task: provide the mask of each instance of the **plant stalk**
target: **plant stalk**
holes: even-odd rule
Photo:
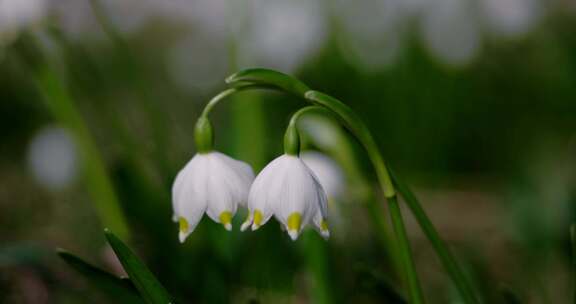
[[[391,173],[392,179],[398,190],[404,199],[407,205],[418,222],[426,236],[429,240],[441,261],[442,264],[454,283],[465,303],[479,303],[474,294],[474,291],[466,276],[457,263],[456,259],[450,251],[447,245],[442,239],[416,197],[408,187],[408,186],[400,180],[393,171]]]

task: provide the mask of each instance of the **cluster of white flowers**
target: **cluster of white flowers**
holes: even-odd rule
[[[237,210],[238,204],[249,209],[248,219],[242,224],[241,230],[243,231],[250,227],[253,231],[266,223],[274,215],[292,239],[296,240],[305,226],[311,225],[325,238],[330,237],[327,222],[327,198],[322,186],[315,175],[299,156],[287,154],[280,156],[267,165],[255,179],[253,171],[248,164],[233,159],[219,152],[209,151],[195,155],[179,173],[174,183],[172,192],[173,198],[174,220],[179,222],[180,229],[179,238],[182,243],[195,228],[205,212],[214,221],[223,225],[228,230],[232,229],[231,221]]]

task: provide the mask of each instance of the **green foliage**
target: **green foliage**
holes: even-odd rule
[[[129,278],[120,278],[94,266],[84,261],[80,258],[64,250],[58,250],[58,255],[71,267],[84,276],[91,285],[102,290],[109,300],[121,303],[141,303],[140,295],[132,282]]]
[[[110,231],[106,230],[105,234],[108,241],[124,268],[133,284],[139,292],[142,298],[149,304],[163,304],[174,303],[172,298],[152,273],[132,251],[129,247],[124,244],[121,240]]]

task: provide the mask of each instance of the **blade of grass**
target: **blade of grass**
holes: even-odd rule
[[[426,214],[418,200],[406,184],[401,181],[392,169],[390,171],[391,177],[398,191],[401,195],[432,245],[443,265],[456,287],[459,291],[465,303],[478,303],[475,295],[474,290],[458,264],[455,258],[444,241],[440,238],[439,234]]]
[[[84,261],[80,258],[62,249],[58,249],[57,253],[67,264],[78,272],[85,276],[90,283],[100,289],[112,300],[124,303],[141,303],[141,299],[133,283],[128,279],[120,278],[88,263]]]
[[[129,238],[130,234],[122,211],[111,181],[108,175],[103,161],[82,116],[81,115],[74,101],[65,87],[60,78],[50,66],[46,65],[42,68],[38,70],[34,76],[37,84],[45,100],[48,107],[58,122],[70,130],[79,149],[82,157],[83,174],[86,181],[86,185],[90,193],[96,210],[104,226],[109,227],[115,231],[124,238]]]
[[[404,279],[408,281],[408,286],[411,297],[410,299],[412,303],[424,303],[424,298],[417,274],[408,237],[405,228],[401,212],[398,204],[396,195],[388,198],[388,204],[393,225],[397,240],[397,245],[399,249],[400,260],[406,270],[407,274]]]
[[[105,230],[105,235],[110,245],[116,254],[122,265],[142,297],[148,304],[159,304],[174,303],[173,299],[152,273],[138,257],[134,254],[130,248],[121,241],[118,237],[108,230]]]

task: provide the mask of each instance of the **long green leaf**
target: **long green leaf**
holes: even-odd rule
[[[397,176],[393,170],[390,170],[391,176],[398,191],[402,196],[406,204],[409,208],[421,227],[423,231],[431,243],[446,271],[452,280],[462,297],[462,300],[466,303],[479,303],[475,295],[474,289],[470,283],[445,242],[442,239],[416,197],[407,185]]]
[[[173,299],[152,273],[138,257],[134,254],[130,248],[126,245],[116,236],[106,228],[105,235],[110,245],[116,254],[131,280],[142,297],[147,303],[154,304],[161,304],[174,303]]]
[[[120,278],[88,263],[84,261],[80,258],[62,249],[58,249],[57,252],[60,257],[70,266],[80,273],[84,275],[89,282],[94,286],[100,289],[112,300],[122,303],[141,303],[141,299],[133,283],[128,279],[124,278]]]
[[[125,238],[130,238],[130,232],[121,207],[105,164],[94,140],[72,96],[60,77],[51,66],[47,64],[34,74],[37,85],[44,97],[46,104],[58,122],[70,130],[80,151],[86,185],[91,197],[98,215],[104,226],[109,227]]]

